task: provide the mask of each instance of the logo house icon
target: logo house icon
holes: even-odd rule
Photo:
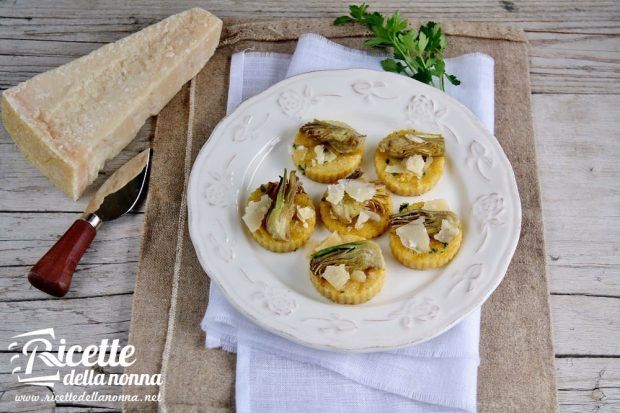
[[[58,369],[54,375],[34,376],[33,371],[35,366],[35,362],[39,360],[48,367],[60,367],[58,359],[52,356],[51,352],[53,347],[52,343],[49,338],[56,340],[53,328],[47,328],[16,335],[11,338],[16,339],[28,340],[23,344],[21,353],[13,355],[10,359],[10,365],[17,365],[12,369],[12,374],[17,375],[18,382],[33,385],[53,387],[55,383],[60,380],[60,374]],[[19,341],[15,341],[8,346],[8,351],[18,347]],[[25,359],[25,367],[23,370],[24,365],[21,359]]]

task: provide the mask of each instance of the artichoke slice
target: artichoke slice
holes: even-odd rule
[[[436,234],[441,230],[442,224],[442,220],[448,220],[454,223],[458,221],[456,214],[451,211],[433,211],[421,209],[417,209],[409,211],[403,211],[390,216],[390,227],[395,228],[405,225],[422,217],[424,218],[424,225],[429,236]]]
[[[290,235],[290,227],[296,210],[295,205],[295,195],[302,190],[301,183],[297,177],[295,171],[291,171],[287,178],[287,170],[285,169],[283,174],[280,178],[279,182],[275,188],[271,187],[270,196],[275,197],[275,201],[272,205],[271,209],[268,213],[266,227],[267,232],[275,239],[284,241],[289,239]]]
[[[433,157],[438,156],[444,156],[445,150],[445,142],[443,136],[439,134],[434,134],[419,132],[412,133],[398,134],[391,135],[380,142],[379,146],[379,150],[385,153],[392,158],[403,159],[415,155],[429,156]]]
[[[385,214],[389,196],[385,185],[379,182],[375,182],[375,186],[376,190],[375,195],[369,200],[364,203],[364,208],[381,215]]]
[[[376,243],[366,240],[357,241],[341,244],[325,248],[315,252],[311,257],[310,266],[311,272],[317,276],[321,276],[327,266],[335,266],[345,264],[347,271],[351,272],[355,270],[359,270],[363,271],[370,268],[383,268],[385,264],[383,258],[380,247]]]
[[[347,124],[338,121],[318,120],[316,119],[312,122],[307,123],[300,128],[301,132],[321,144],[329,146],[333,151],[341,154],[353,152],[364,142],[365,136],[360,134]]]

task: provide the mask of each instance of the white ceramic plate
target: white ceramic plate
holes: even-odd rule
[[[286,79],[245,102],[219,123],[200,152],[192,169],[188,191],[189,231],[202,267],[234,306],[243,314],[270,331],[311,347],[341,351],[380,351],[425,341],[445,331],[483,303],[502,280],[518,242],[521,220],[520,202],[515,179],[510,163],[496,140],[463,105],[436,89],[402,76],[384,72],[354,69],[313,72]],[[248,195],[262,183],[276,180],[285,168],[294,168],[289,151],[294,136],[300,125],[314,118],[341,120],[367,135],[363,168],[367,177],[376,177],[372,161],[375,148],[382,137],[395,130],[414,127],[427,131],[444,133],[446,141],[446,167],[439,183],[433,190],[419,197],[394,197],[395,209],[401,202],[445,198],[464,224],[464,238],[460,251],[452,262],[442,269],[423,271],[411,270],[399,264],[389,250],[386,233],[378,239],[388,266],[383,291],[367,303],[355,306],[337,305],[321,296],[309,282],[307,250],[283,254],[272,253],[261,248],[251,237],[241,218]],[[304,187],[317,204],[326,186],[302,177]],[[319,223],[311,240],[321,240],[329,232]]]

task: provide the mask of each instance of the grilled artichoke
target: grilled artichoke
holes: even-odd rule
[[[356,270],[366,270],[370,268],[382,268],[385,266],[380,247],[376,243],[366,240],[357,241],[341,244],[325,248],[315,252],[311,257],[310,265],[310,269],[313,274],[317,276],[321,276],[327,266],[335,266],[344,264],[349,272]]]
[[[445,150],[445,142],[443,136],[438,134],[432,134],[419,132],[414,133],[400,134],[393,134],[381,141],[378,148],[380,152],[384,152],[390,157],[399,159],[403,159],[414,155],[431,156],[431,157],[444,156]]]
[[[451,211],[432,211],[421,209],[414,209],[410,211],[406,210],[390,216],[390,227],[395,228],[405,225],[422,217],[424,218],[424,225],[429,235],[437,234],[441,230],[442,224],[442,220],[448,220],[455,223],[458,221],[456,214]]]
[[[364,143],[365,135],[360,134],[351,127],[343,122],[335,121],[319,120],[315,120],[304,125],[300,128],[301,132],[321,144],[329,146],[333,151],[341,154],[350,153]]]
[[[272,191],[271,195],[273,200],[275,194],[275,201],[268,213],[267,220],[266,230],[274,239],[284,241],[289,239],[291,222],[295,213],[295,195],[301,190],[301,184],[296,175],[295,171],[291,171],[287,178],[287,170],[285,169],[276,188],[267,188]]]

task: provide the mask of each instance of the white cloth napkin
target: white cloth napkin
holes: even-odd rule
[[[239,412],[394,412],[476,412],[476,403],[480,310],[476,311],[446,333],[422,344],[387,352],[363,354],[342,354],[312,349],[296,344],[262,329],[236,311],[226,300],[216,286],[212,283],[207,311],[201,325],[206,334],[206,345],[210,348],[220,348],[237,353],[236,388],[236,407]],[[240,52],[232,56],[228,102],[229,113],[244,100],[260,92],[285,77],[316,70],[355,68],[381,69],[379,62],[384,56],[347,48],[316,34],[308,34],[301,37],[293,55],[270,53]],[[494,91],[493,60],[488,55],[475,53],[447,60],[447,71],[457,75],[462,83],[458,88],[448,86],[447,93],[464,103],[489,129],[493,131],[494,107]]]

